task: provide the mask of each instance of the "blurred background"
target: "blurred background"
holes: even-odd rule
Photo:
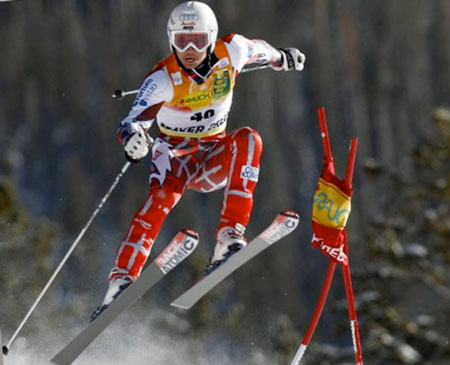
[[[265,70],[243,74],[238,79],[228,130],[247,124],[257,129],[265,142],[252,219],[246,232],[249,239],[266,227],[280,210],[293,209],[303,218],[297,231],[248,263],[187,312],[168,305],[201,276],[215,243],[214,238],[223,192],[204,194],[188,192],[167,219],[152,251],[151,261],[177,231],[188,226],[200,233],[201,247],[115,322],[79,359],[80,364],[288,364],[292,360],[312,316],[329,260],[310,245],[312,197],[321,166],[322,152],[316,109],[325,106],[338,175],[343,177],[350,138],[359,137],[352,212],[348,225],[350,260],[364,355],[367,364],[449,364],[450,358],[448,335],[450,312],[449,266],[450,206],[450,2],[445,0],[419,1],[295,0],[262,1],[205,1],[215,10],[219,23],[219,37],[231,32],[265,40],[276,47],[298,47],[306,56],[305,70],[300,73]],[[170,52],[165,27],[170,12],[180,1],[132,0],[94,1],[80,0],[0,2],[0,222],[0,328],[6,343],[124,164],[124,154],[114,135],[119,123],[131,107],[132,96],[119,101],[110,97],[116,88],[137,89],[152,66]],[[115,251],[134,214],[146,197],[150,158],[130,168],[12,346],[5,364],[44,364],[81,330],[102,300]],[[341,270],[337,270],[324,312],[303,363],[341,365],[354,363],[351,337]]]

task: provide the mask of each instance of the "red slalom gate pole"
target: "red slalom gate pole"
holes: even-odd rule
[[[354,295],[352,283],[351,278],[350,267],[342,265],[345,289],[347,300],[348,309],[350,321],[350,327],[351,331],[354,350],[356,365],[363,365],[362,349],[356,311],[354,299]],[[347,235],[344,231],[345,239],[345,252],[348,258],[348,248]]]
[[[345,290],[346,294],[350,322],[350,326],[355,355],[356,365],[363,365],[362,347],[360,337],[354,298],[354,294],[351,277],[350,265],[342,265]],[[345,180],[348,187],[351,188],[358,144],[358,139],[354,137],[351,141],[348,161],[347,163],[346,178]],[[345,253],[349,258],[348,251],[348,243],[346,230],[344,233],[344,247]]]
[[[322,313],[330,289],[336,266],[336,261],[330,259],[325,279],[321,291],[321,293],[312,318],[301,344],[291,364],[292,365],[299,365],[309,344],[314,333]],[[363,365],[362,354],[359,332],[356,316],[356,311],[354,303],[354,298],[349,266],[341,265],[343,268],[344,281],[350,320],[351,331],[357,365]],[[324,162],[329,164],[333,174],[335,171],[334,164],[324,108],[322,106],[317,110],[324,154]],[[358,138],[351,139],[349,156],[347,161],[346,176],[345,181],[347,186],[351,188],[356,157]],[[345,252],[348,258],[348,247],[346,231],[344,229],[345,245]]]
[[[349,155],[347,163],[346,172],[346,176],[345,181],[347,186],[350,188],[352,187],[353,174],[355,165],[357,149],[358,145],[358,138],[353,138],[351,141],[350,146]]]
[[[335,260],[330,260],[327,271],[325,279],[322,287],[320,296],[317,304],[311,321],[308,327],[304,337],[300,346],[291,364],[292,365],[299,365],[304,355],[314,333],[320,318],[323,311],[324,305],[328,296],[335,270],[336,264]]]
[[[329,138],[328,128],[327,125],[325,111],[325,107],[320,107],[317,111],[319,122],[319,124],[324,155],[324,162],[330,164],[331,170],[334,174],[335,170],[334,165],[334,160],[332,155],[331,144]]]
[[[336,265],[335,261],[330,259],[330,260],[325,278],[321,291],[320,296],[311,320],[301,344],[291,364],[292,365],[298,365],[303,357],[314,333],[322,313],[326,300],[328,296],[334,274]],[[325,110],[324,107],[319,107],[317,111],[318,117],[324,156],[324,163],[328,163],[333,173],[335,170],[328,130],[326,120]]]

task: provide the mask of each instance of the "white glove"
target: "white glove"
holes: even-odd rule
[[[304,67],[305,55],[295,48],[287,48],[283,49],[279,49],[281,55],[281,59],[279,65],[270,64],[271,68],[277,71],[289,71],[291,70],[302,71]]]
[[[123,141],[124,148],[127,159],[132,162],[138,162],[145,157],[148,153],[153,143],[153,140],[149,134],[140,126],[137,126],[132,129],[136,130],[128,137]]]

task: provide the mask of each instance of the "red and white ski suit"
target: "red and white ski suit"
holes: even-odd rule
[[[137,279],[165,219],[187,189],[203,192],[209,192],[224,188],[224,197],[218,230],[224,226],[231,226],[242,232],[249,221],[253,203],[253,193],[258,179],[262,142],[258,132],[249,127],[243,127],[225,134],[227,119],[231,107],[233,90],[236,76],[247,63],[276,63],[280,57],[279,52],[262,40],[249,40],[239,35],[229,35],[216,41],[211,71],[204,81],[199,83],[195,74],[189,73],[179,65],[173,53],[158,63],[144,81],[139,91],[128,116],[122,121],[120,130],[132,131],[137,124],[148,130],[156,119],[160,132],[152,148],[152,162],[148,197],[133,219],[127,232],[117,251],[110,279],[125,275]]]

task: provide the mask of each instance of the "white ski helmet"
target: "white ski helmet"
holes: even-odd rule
[[[174,8],[169,17],[167,25],[167,31],[171,52],[175,47],[178,51],[183,52],[191,46],[199,52],[203,51],[209,47],[209,52],[213,51],[217,37],[218,29],[218,25],[217,20],[213,11],[207,4],[196,1],[189,1],[180,4]]]

